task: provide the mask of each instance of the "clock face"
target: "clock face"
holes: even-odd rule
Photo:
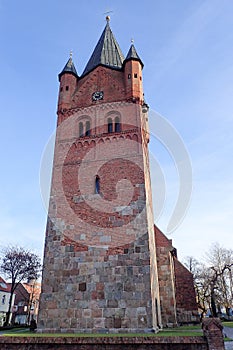
[[[97,101],[103,99],[104,94],[103,91],[97,91],[92,94],[92,99],[93,101]]]

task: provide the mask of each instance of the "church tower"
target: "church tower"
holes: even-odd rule
[[[142,77],[143,63],[132,43],[125,59],[109,25],[109,17],[107,17],[107,24],[82,74],[78,75],[71,56],[59,76],[58,115],[51,190],[45,244],[43,275],[38,326],[39,332],[116,332],[146,332],[158,329],[161,325],[161,317],[151,190],[148,149],[149,136],[148,127],[148,107],[144,101]]]

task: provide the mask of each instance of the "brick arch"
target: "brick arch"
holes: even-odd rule
[[[81,149],[83,146],[82,142],[80,141],[76,143],[78,149]]]
[[[137,142],[138,142],[138,135],[137,134],[133,134],[133,135],[132,139]]]
[[[121,113],[117,110],[112,110],[108,112],[107,112],[104,117],[104,124],[106,125],[105,128],[107,132],[108,130],[108,119],[110,118],[112,119],[112,123],[113,127],[112,125],[113,131],[111,132],[116,132],[115,128],[116,118],[117,118],[120,125],[122,125],[122,117]]]
[[[114,117],[119,117],[121,121],[121,113],[117,110],[112,110],[108,112],[105,114],[105,119],[106,121],[109,117],[116,118]]]

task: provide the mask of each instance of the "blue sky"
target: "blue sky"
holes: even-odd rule
[[[54,0],[35,2],[27,0],[18,1],[0,0],[0,25],[1,41],[0,70],[1,136],[0,140],[1,158],[0,191],[0,248],[10,244],[18,244],[34,250],[42,255],[46,216],[40,193],[39,176],[41,159],[46,143],[55,129],[58,86],[57,76],[67,61],[71,48],[77,72],[81,74],[105,26],[105,12],[112,10],[110,26],[124,54],[128,51],[132,37],[139,54],[144,63],[144,86],[145,96],[151,110],[156,111],[170,122],[180,135],[189,153],[193,171],[193,186],[192,197],[189,208],[181,225],[169,235],[177,249],[180,257],[191,255],[202,258],[212,243],[217,241],[225,247],[233,248],[232,227],[233,203],[232,159],[233,149],[233,12],[233,2],[229,0],[186,0],[110,1]],[[156,224],[165,231],[176,201],[179,182],[173,160],[160,142],[152,139],[151,150],[160,165],[166,179],[166,199],[163,213]],[[153,194],[156,198],[156,188],[155,177],[152,171]]]

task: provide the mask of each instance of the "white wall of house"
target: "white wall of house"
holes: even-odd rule
[[[8,310],[10,298],[10,293],[6,291],[1,291],[0,289],[0,326],[2,326],[4,322],[6,314]],[[12,303],[11,305],[13,308],[15,297],[15,295],[13,295]],[[11,315],[12,317],[12,314]]]

